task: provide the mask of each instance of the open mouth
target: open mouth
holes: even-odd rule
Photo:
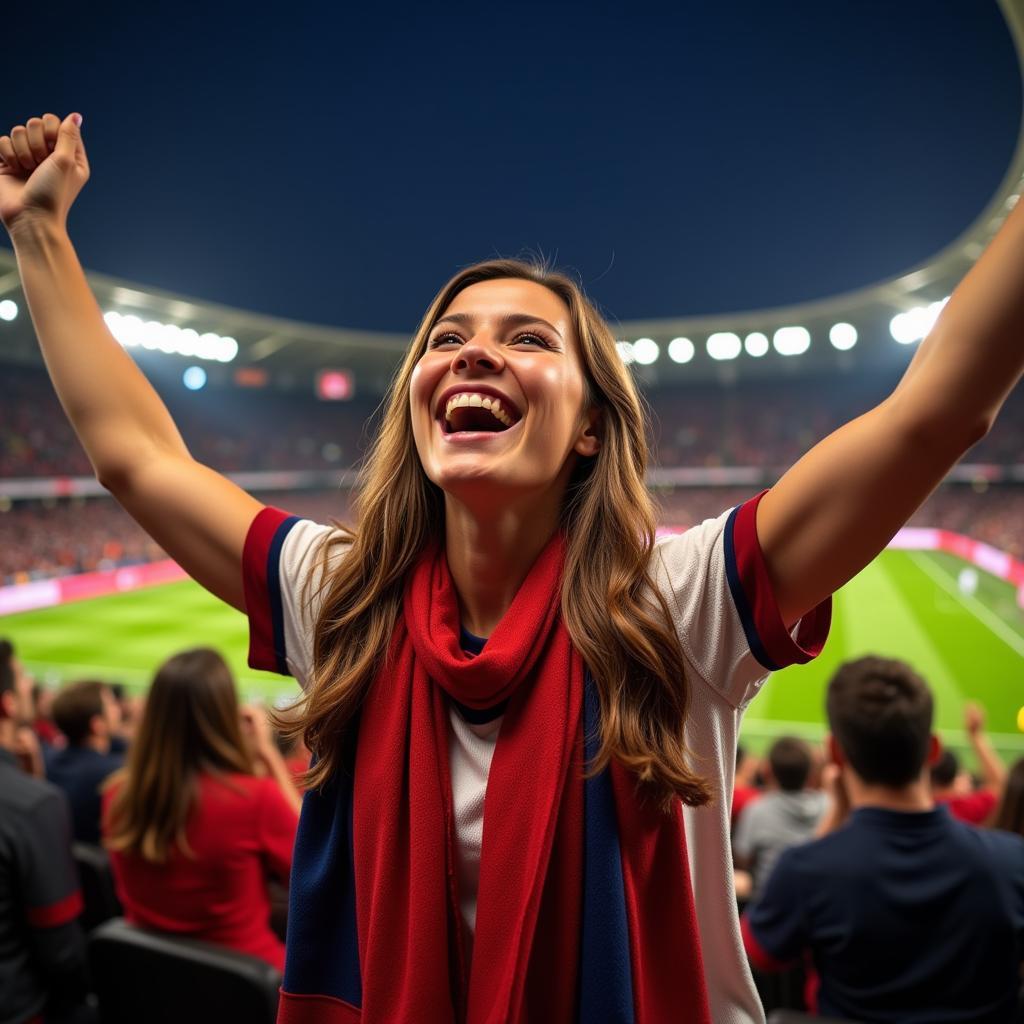
[[[509,402],[489,393],[477,392],[461,392],[450,397],[445,403],[440,416],[441,427],[445,434],[468,433],[501,433],[511,428],[523,417]]]

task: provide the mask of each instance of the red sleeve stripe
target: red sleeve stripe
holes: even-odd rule
[[[248,663],[251,668],[288,674],[285,645],[279,574],[279,557],[284,538],[298,519],[281,510],[269,506],[262,509],[254,519],[247,534],[243,551],[243,582],[246,608],[249,621],[250,641]]]
[[[791,636],[782,619],[756,531],[756,509],[765,491],[732,510],[725,528],[724,537],[726,572],[732,596],[750,649],[760,664],[772,672],[789,665],[807,663],[819,654],[827,637],[831,618],[831,598],[827,599],[802,618],[796,640]]]
[[[747,915],[743,914],[740,921],[741,933],[745,950],[752,966],[758,970],[771,973],[789,970],[798,961],[791,961],[787,962],[776,958],[766,951],[755,937]]]
[[[62,900],[43,906],[27,908],[27,914],[28,922],[31,927],[37,929],[58,927],[76,919],[83,910],[83,902],[80,891],[76,889]]]

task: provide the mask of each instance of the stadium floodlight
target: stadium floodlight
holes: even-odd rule
[[[14,301],[9,299],[0,301],[0,320],[11,322],[18,316],[18,306]]]
[[[139,317],[130,314],[120,317],[115,335],[124,347],[135,347],[141,345],[144,333],[144,325]]]
[[[670,359],[676,363],[681,364],[685,364],[692,360],[695,354],[695,347],[690,339],[685,337],[676,337],[669,342],[668,349],[668,354]]]
[[[634,362],[634,356],[633,347],[631,343],[627,341],[617,341],[616,346],[619,356],[627,366]]]
[[[776,329],[772,339],[774,348],[782,356],[793,356],[800,355],[807,351],[810,346],[811,338],[807,329],[801,326],[789,326]]]
[[[908,345],[920,341],[930,333],[950,296],[946,297],[927,306],[920,306],[896,315],[890,322],[890,334],[898,344]]]
[[[730,332],[717,332],[710,335],[706,342],[706,348],[710,357],[718,361],[735,359],[742,350],[742,342],[738,335]]]
[[[193,357],[197,355],[198,351],[198,342],[199,336],[198,332],[191,328],[185,328],[180,331],[178,338],[178,353],[183,356],[188,357]]]
[[[200,335],[196,330],[154,320],[144,322],[137,316],[108,310],[104,315],[104,320],[117,341],[125,348],[140,346],[148,350],[194,358],[230,362],[236,358],[240,347],[236,339],[209,332]]]
[[[158,340],[157,345],[158,349],[167,354],[177,353],[179,349],[178,338],[181,329],[177,325],[171,324],[155,324],[154,328],[154,333]]]
[[[856,345],[858,338],[858,333],[856,329],[852,324],[841,322],[832,326],[829,333],[829,339],[834,348],[840,351],[847,351]]]
[[[759,358],[765,355],[769,349],[769,341],[766,335],[760,332],[753,332],[746,336],[744,343],[744,348],[748,355],[755,358]]]
[[[207,382],[207,376],[206,372],[202,367],[196,366],[190,366],[184,371],[182,379],[185,387],[190,390],[197,391],[203,388]]]
[[[657,343],[652,338],[642,337],[632,343],[632,352],[634,360],[638,363],[645,365],[653,364],[659,357],[660,349]]]
[[[147,321],[142,325],[141,332],[141,341],[142,347],[148,350],[156,350],[167,351],[162,347],[163,341],[162,324],[157,321]]]
[[[229,337],[221,337],[219,348],[218,360],[225,363],[230,362],[236,357],[239,349],[236,339]]]

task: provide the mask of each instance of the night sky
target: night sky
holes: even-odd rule
[[[463,264],[493,255],[536,251],[576,270],[608,315],[621,320],[742,310],[816,298],[886,278],[930,256],[969,225],[997,188],[1013,155],[1021,119],[1021,79],[1008,30],[994,0],[746,0],[720,5],[690,0],[673,4],[279,5],[272,9],[248,5],[43,5],[6,15],[0,89],[1,131],[43,112],[81,111],[93,175],[72,212],[71,232],[85,267],[148,285],[266,313],[343,326],[409,331],[436,289]]]

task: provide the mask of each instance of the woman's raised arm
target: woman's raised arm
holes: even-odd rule
[[[11,237],[28,306],[46,364],[57,393],[99,479],[141,526],[196,580],[226,602],[244,611],[241,559],[247,528],[262,505],[234,484],[192,458],[164,404],[141,371],[109,332],[66,231],[67,212],[90,175],[76,114],[61,122],[54,114],[32,119],[0,138],[0,218]]]
[[[1000,408],[1024,371],[1024,205],[1016,206],[984,254],[956,289],[893,393],[878,406],[832,433],[798,461],[764,497],[757,509],[757,532],[784,619],[790,624],[848,581],[876,555],[936,487],[962,455],[989,430]]]

